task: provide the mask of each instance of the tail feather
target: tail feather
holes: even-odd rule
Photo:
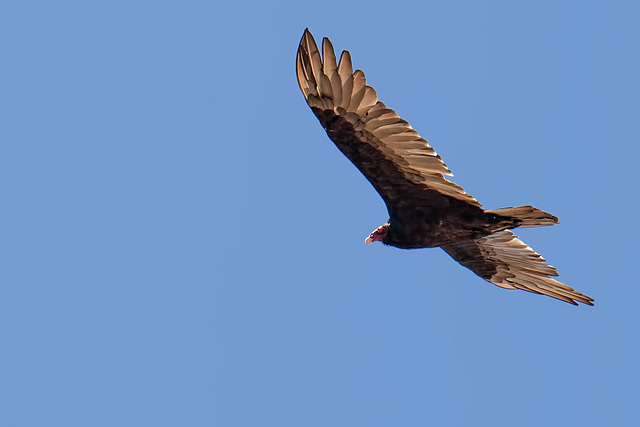
[[[524,206],[504,208],[488,211],[485,212],[498,215],[505,217],[510,217],[516,219],[521,223],[517,226],[524,228],[553,225],[558,223],[558,218],[555,216],[529,205]]]

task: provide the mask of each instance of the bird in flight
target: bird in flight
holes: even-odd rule
[[[512,207],[485,211],[477,200],[444,176],[452,174],[435,150],[405,121],[378,99],[375,90],[366,84],[364,73],[360,70],[353,71],[350,52],[343,51],[338,62],[329,38],[323,38],[321,54],[311,33],[306,28],[297,51],[296,71],[298,83],[307,103],[335,145],[360,170],[386,203],[390,219],[371,233],[365,240],[366,244],[379,241],[386,245],[406,249],[440,247],[454,259],[488,282],[507,289],[517,289],[549,296],[575,305],[579,302],[593,306],[593,299],[554,279],[558,274],[555,268],[545,263],[543,258],[508,230],[519,227],[534,227],[552,225],[558,222],[557,217],[531,206]]]

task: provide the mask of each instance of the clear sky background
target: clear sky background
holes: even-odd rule
[[[2,252],[0,294],[0,425],[7,426],[490,426],[640,426],[640,320],[638,159],[640,154],[640,64],[637,2],[598,1],[234,2],[187,1],[23,2],[6,3],[0,16]],[[559,269],[561,280],[596,299],[596,307],[574,307],[547,297],[501,289],[485,282],[437,249],[406,251],[362,243],[367,234],[387,219],[385,205],[366,180],[333,145],[304,101],[295,78],[295,52],[305,26],[317,37],[329,36],[338,50],[348,49],[380,97],[425,136],[455,174],[454,180],[489,208],[531,204],[559,216],[559,226],[519,231],[518,235]]]

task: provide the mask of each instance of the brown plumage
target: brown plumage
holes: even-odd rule
[[[378,100],[375,90],[366,84],[364,73],[359,70],[353,71],[349,52],[343,51],[338,63],[331,43],[327,38],[323,39],[321,54],[308,28],[304,33],[298,49],[296,65],[298,82],[307,102],[333,142],[365,176],[385,201],[390,217],[387,223],[371,233],[366,242],[381,241],[385,244],[405,249],[431,247],[441,247],[457,261],[484,279],[502,288],[517,289],[550,296],[577,305],[577,301],[593,306],[593,299],[580,293],[550,277],[557,276],[556,269],[543,262],[543,258],[514,236],[508,229],[552,225],[558,222],[556,217],[531,206],[525,206],[485,211],[478,201],[444,176],[452,174],[435,150],[404,120]]]

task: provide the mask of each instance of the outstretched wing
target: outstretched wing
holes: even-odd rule
[[[516,237],[512,232],[506,230],[475,240],[467,241],[455,244],[443,245],[442,248],[458,262],[489,282],[507,289],[519,289],[534,293],[546,295],[576,305],[576,301],[593,306],[593,299],[550,277],[559,275],[555,268],[544,263],[545,259]]]
[[[331,42],[325,37],[322,44],[322,58],[311,33],[306,29],[297,52],[297,79],[307,102],[335,144],[366,177],[386,202],[388,207],[392,205],[417,203],[448,206],[451,198],[479,207],[480,203],[457,185],[446,179],[443,175],[453,175],[436,152],[408,123],[377,99],[376,91],[366,84],[364,73],[359,70],[353,72],[349,51],[343,51],[338,64]]]

